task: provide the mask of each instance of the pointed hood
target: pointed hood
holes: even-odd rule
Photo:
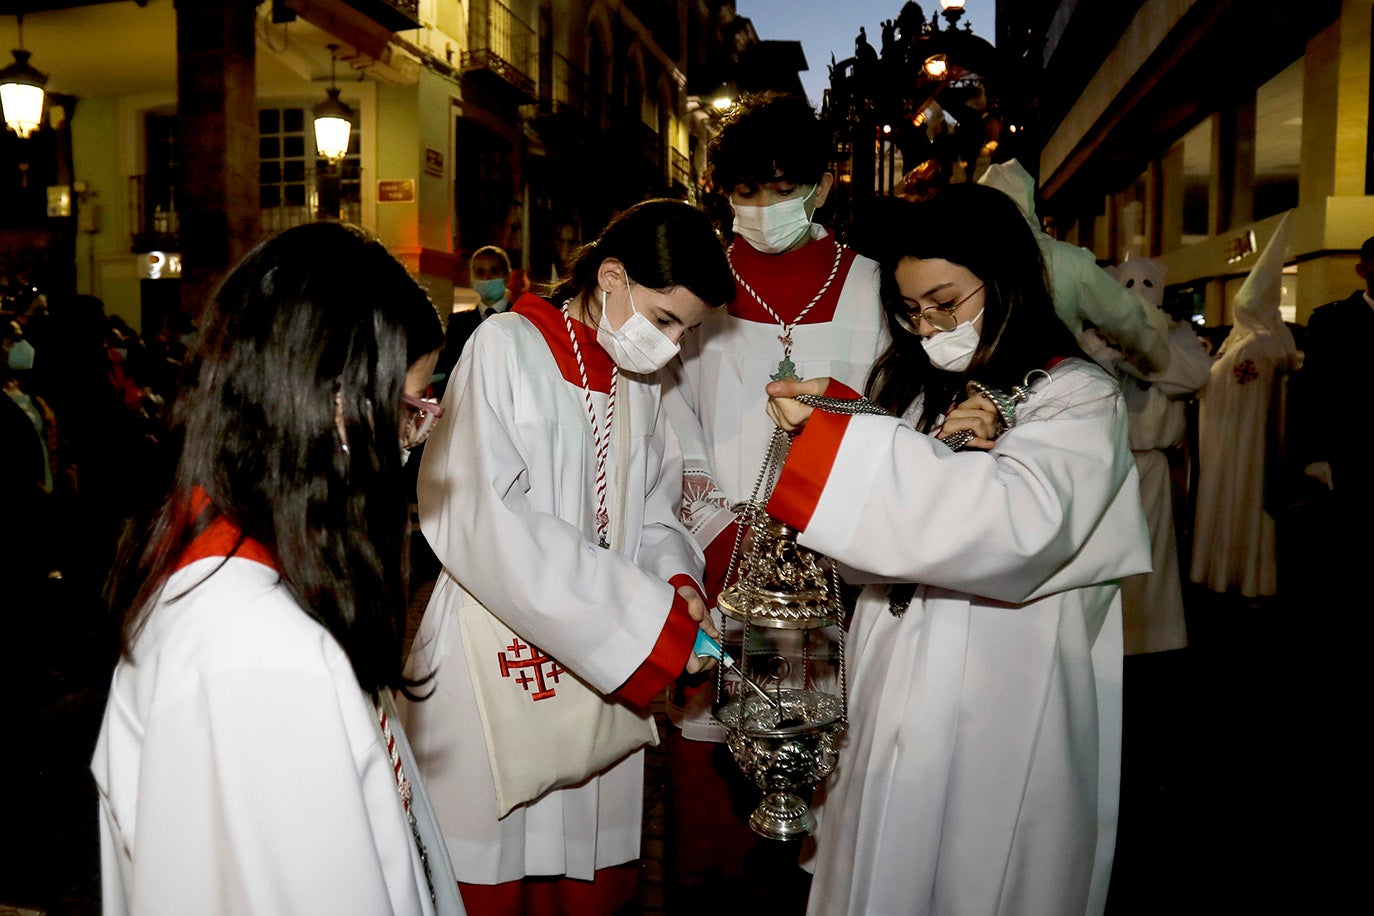
[[[976,183],[996,188],[1009,196],[1016,204],[1034,230],[1038,233],[1042,231],[1035,209],[1036,181],[1015,158],[1005,162],[990,165]]]
[[[1283,218],[1236,294],[1232,304],[1233,329],[1219,351],[1219,355],[1233,349],[1248,338],[1261,335],[1270,337],[1279,344],[1292,368],[1296,368],[1299,360],[1298,350],[1292,334],[1281,317],[1282,275],[1290,231],[1291,210]]]
[[[1291,212],[1286,214],[1260,254],[1233,300],[1233,323],[1238,327],[1243,325],[1257,329],[1284,327],[1279,310],[1282,292],[1282,272],[1286,255],[1291,217]]]

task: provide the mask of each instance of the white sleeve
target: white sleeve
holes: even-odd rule
[[[801,531],[800,542],[880,580],[914,582],[1016,603],[1068,588],[1097,584],[1150,568],[1135,464],[1126,445],[1126,417],[1116,384],[1098,369],[1059,370],[1053,387],[1025,406],[1016,426],[1002,435],[991,452],[955,452],[894,417],[829,418],[816,425],[817,411],[795,443],[768,510]],[[833,464],[822,475],[817,472],[829,438]],[[811,479],[814,496],[807,497],[805,478]]]
[[[649,466],[646,484],[644,521],[637,556],[639,565],[667,581],[680,574],[690,575],[700,586],[704,565],[703,552],[678,519],[685,489],[683,470],[684,458],[681,445],[664,407],[660,404],[648,458]]]
[[[581,511],[585,431],[559,425],[554,405],[541,405],[548,422],[515,428],[517,388],[529,385],[516,343],[499,323],[488,320],[469,341],[445,399],[445,428],[437,442],[431,437],[421,466],[418,487],[422,530],[442,564],[466,590],[511,628],[570,668],[600,692],[609,693],[621,686],[649,655],[665,626],[676,592],[668,582],[640,569],[631,558],[595,546],[579,526],[530,504],[530,462],[536,453],[544,464],[568,462],[558,469],[561,491],[550,496],[571,517]]]
[[[132,863],[131,912],[181,914],[250,913],[317,914],[393,912],[382,865],[383,855],[408,855],[408,850],[378,850],[354,759],[339,709],[335,683],[327,674],[252,669],[209,673],[167,694],[150,712],[144,737]]]
[[[683,480],[679,517],[703,551],[734,521],[734,514],[730,511],[728,498],[716,480],[713,463],[702,428],[693,388],[688,379],[688,370],[681,361],[675,361],[663,373],[663,408],[683,454]]]
[[[1197,334],[1184,322],[1177,322],[1171,327],[1169,341],[1171,354],[1168,366],[1162,371],[1148,376],[1147,380],[1168,397],[1175,400],[1189,397],[1202,389],[1209,382],[1212,359]]]
[[[1138,362],[1144,371],[1158,371],[1167,367],[1170,357],[1168,339],[1170,321],[1166,313],[1144,301],[1140,296],[1122,286],[1097,265],[1091,253],[1066,242],[1050,240],[1049,270],[1056,310],[1069,324],[1076,336],[1081,335],[1082,321],[1086,319],[1123,348],[1128,357]]]

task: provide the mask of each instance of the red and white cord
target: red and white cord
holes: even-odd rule
[[[580,375],[588,417],[593,431],[596,449],[596,495],[597,507],[595,521],[600,547],[609,547],[608,531],[609,515],[606,509],[606,462],[616,399],[618,371],[612,371],[604,429],[599,425],[591,396],[589,378],[568,310],[568,301],[564,301],[561,309]]]
[[[783,332],[778,339],[784,344],[784,357],[790,358],[792,343],[791,330],[800,323],[813,307],[817,305],[832,284],[838,272],[844,246],[835,242],[835,255],[832,267],[827,278],[813,298],[790,323],[784,321],[736,270],[733,261],[734,241],[726,253],[734,278],[782,328]]]

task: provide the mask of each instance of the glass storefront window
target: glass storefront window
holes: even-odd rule
[[[1206,240],[1209,232],[1209,218],[1213,132],[1213,121],[1207,117],[1186,134],[1182,140],[1182,189],[1181,244],[1194,244]]]
[[[1254,220],[1260,220],[1295,207],[1298,203],[1298,182],[1301,145],[1303,99],[1302,88],[1304,61],[1300,58],[1258,89],[1256,96]]]

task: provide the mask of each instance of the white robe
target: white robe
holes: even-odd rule
[[[1166,450],[1180,445],[1186,433],[1186,400],[1208,384],[1212,360],[1199,338],[1187,322],[1174,322],[1170,329],[1168,366],[1162,371],[1143,375],[1093,331],[1084,332],[1084,348],[1099,364],[1120,378],[1129,418],[1130,442],[1139,472],[1142,502],[1151,535],[1152,572],[1125,578],[1121,583],[1125,650],[1127,656],[1176,649],[1187,646],[1187,631],[1173,509],[1173,482]]]
[[[605,695],[617,690],[654,653],[677,594],[670,578],[701,575],[701,554],[676,518],[681,489],[681,455],[660,411],[659,388],[653,379],[621,373],[615,408],[615,423],[630,422],[624,554],[596,547],[595,444],[583,391],[560,313],[525,296],[513,311],[485,320],[467,344],[445,397],[443,427],[427,442],[418,482],[421,529],[444,566],[413,644],[408,671],[413,677],[437,670],[430,699],[403,707],[406,725],[437,810],[459,882],[495,884],[535,874],[590,879],[596,870],[639,858],[644,754],[636,753],[578,785],[551,791],[498,820],[494,785],[457,616],[475,598],[503,622]],[[575,322],[600,425],[606,411],[610,361],[588,329]],[[528,316],[537,314],[551,332],[547,339]],[[606,467],[610,477],[616,462],[614,434]],[[613,517],[613,479],[607,488],[607,507]],[[536,747],[530,753],[557,753],[556,748]],[[675,672],[686,662],[685,646]]]
[[[1283,428],[1276,411],[1286,374],[1300,369],[1301,356],[1293,336],[1281,316],[1282,271],[1291,229],[1291,212],[1283,216],[1236,295],[1233,310],[1234,325],[1217,354],[1199,406],[1199,473],[1190,578],[1216,593],[1238,590],[1245,597],[1274,596],[1278,591],[1276,525],[1266,506],[1270,486],[1280,487],[1281,479],[1269,480],[1271,458],[1276,458]]]
[[[436,912],[375,714],[338,642],[296,604],[271,568],[251,560],[210,558],[194,562],[170,577],[163,595],[186,597],[155,607],[133,649],[133,661],[122,660],[116,668],[91,768],[100,791],[103,911],[110,916],[129,913],[428,914]],[[426,843],[441,913],[463,913],[437,831]],[[421,825],[431,823],[424,787],[411,767],[412,809]],[[395,723],[392,730],[403,747],[405,732]]]
[[[903,619],[889,614],[887,588],[870,584],[859,600],[848,643],[850,729],[822,803],[810,914],[1009,913],[1065,914],[1102,911],[1114,848],[1120,765],[1121,623],[1117,578],[1149,568],[1149,550],[1119,388],[1100,368],[1068,359],[1018,407],[1018,425],[1001,436],[992,452],[957,453],[893,418],[815,414],[793,447],[768,512],[801,530],[799,542],[845,563],[848,580],[921,582]]]
[[[664,403],[682,445],[688,489],[682,508],[683,519],[704,551],[713,549],[712,560],[727,559],[733,543],[730,507],[751,497],[774,427],[766,412],[766,387],[784,354],[777,322],[739,317],[740,312],[759,314],[748,292],[740,288],[730,309],[713,311],[696,331],[684,339],[681,365],[676,365],[672,384],[665,384]],[[879,297],[879,271],[876,262],[855,254],[846,273],[837,278],[841,285],[832,316],[824,320],[814,311],[792,330],[792,356],[798,378],[831,377],[861,391],[873,364],[889,342]],[[714,690],[705,690],[671,709],[674,722],[693,740],[724,741],[725,730],[709,713]],[[813,256],[828,263],[834,248],[826,231],[814,227]],[[771,303],[794,314],[807,303]],[[724,531],[728,542],[715,543]],[[718,626],[728,624],[716,614]],[[759,282],[746,272],[743,279]]]
[[[1219,594],[1234,590],[1247,597],[1274,596],[1278,590],[1277,525],[1265,504],[1272,447],[1274,396],[1286,373],[1296,369],[1300,361],[1287,328],[1245,327],[1238,322],[1211,368],[1211,379],[1201,393],[1199,409],[1199,470],[1190,579]]]

